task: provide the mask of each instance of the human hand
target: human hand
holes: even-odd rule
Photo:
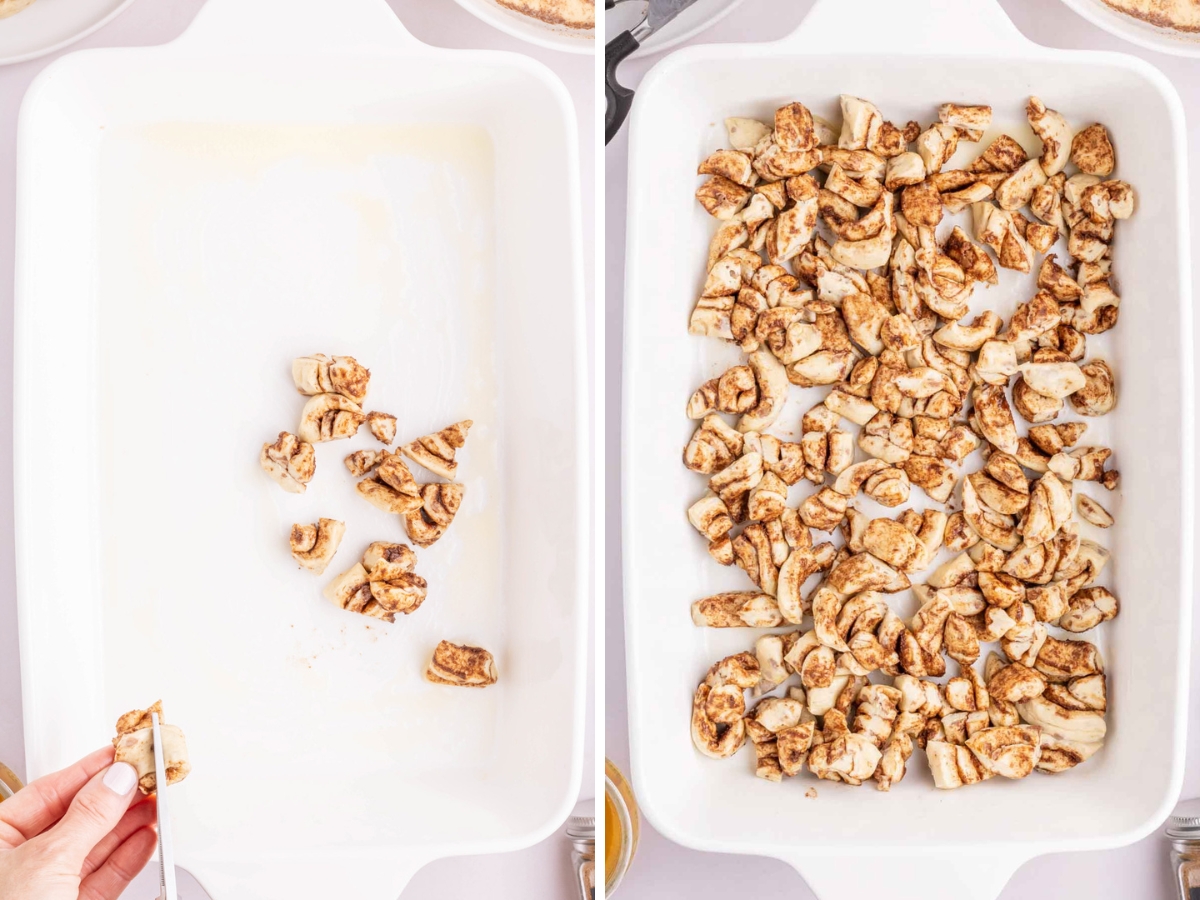
[[[138,792],[136,771],[126,763],[113,764],[114,751],[111,746],[95,751],[74,765],[34,781],[0,805],[0,896],[6,900],[115,900],[151,858],[156,844],[156,806],[153,798],[142,798]]]

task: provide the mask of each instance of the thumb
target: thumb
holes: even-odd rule
[[[76,795],[61,820],[46,833],[55,849],[72,863],[78,861],[80,865],[96,845],[119,823],[131,803],[138,781],[136,770],[129,763],[118,762],[92,777]]]

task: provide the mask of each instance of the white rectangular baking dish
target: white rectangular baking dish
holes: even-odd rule
[[[638,90],[631,127],[626,288],[623,488],[625,601],[632,767],[643,808],[656,827],[678,843],[705,850],[770,855],[795,864],[818,895],[829,900],[871,896],[993,898],[1016,868],[1038,853],[1119,845],[1139,839],[1162,821],[1179,791],[1183,766],[1191,595],[1192,475],[1191,329],[1183,114],[1176,93],[1162,75],[1140,60],[1118,54],[1048,50],[1024,40],[992,0],[963,3],[821,0],[795,34],[771,45],[697,46],[672,55],[650,71]],[[1110,675],[1109,738],[1102,753],[1069,774],[935,792],[922,753],[913,757],[908,778],[888,795],[800,778],[776,785],[754,778],[747,754],[719,764],[703,757],[690,744],[688,721],[691,693],[711,663],[730,653],[751,648],[759,630],[695,628],[688,617],[689,602],[716,591],[750,587],[742,571],[714,566],[683,513],[704,485],[679,462],[694,425],[682,413],[690,392],[741,356],[733,348],[686,334],[687,317],[701,286],[712,221],[693,199],[698,161],[726,142],[723,118],[743,114],[769,120],[775,107],[797,98],[836,122],[838,93],[867,97],[895,122],[932,120],[938,102],[991,103],[998,129],[1032,139],[1022,116],[1026,98],[1034,92],[1078,126],[1101,120],[1113,131],[1120,175],[1136,185],[1140,208],[1118,231],[1115,268],[1125,300],[1118,328],[1089,342],[1089,354],[1111,358],[1118,376],[1119,407],[1105,419],[1090,421],[1086,442],[1112,445],[1122,478],[1118,495],[1096,495],[1117,512],[1118,526],[1099,538],[1114,551],[1106,581],[1123,601],[1123,613],[1099,632]],[[1000,287],[976,292],[973,312],[992,305],[1004,316],[1032,293],[1030,282],[1002,268]],[[826,392],[795,390],[774,432],[799,434],[799,416]],[[984,145],[961,145],[957,161],[969,161]],[[810,492],[800,485],[792,491],[793,504]]]
[[[586,652],[586,409],[576,132],[569,95],[546,67],[516,54],[436,50],[411,39],[382,0],[211,0],[182,39],[160,48],[79,52],[49,67],[30,89],[19,122],[15,467],[19,609],[27,763],[32,778],[70,762],[110,737],[117,714],[160,698],[189,737],[194,773],[173,795],[177,856],[215,898],[394,897],[420,865],[439,856],[512,850],[541,840],[564,820],[575,798],[581,772]],[[260,445],[297,426],[303,399],[290,383],[290,358],[312,352],[353,353],[374,371],[368,407],[398,414],[401,441],[469,416],[475,423],[459,464],[467,499],[445,538],[417,555],[430,595],[421,610],[390,625],[335,609],[319,592],[373,540],[406,541],[400,522],[361,501],[341,458],[352,449],[377,445],[369,434],[317,447],[318,474],[303,497],[284,493],[257,466]],[[495,652],[501,681],[483,692],[442,688],[423,681],[425,661],[440,638],[483,645]],[[301,571],[288,555],[287,530],[323,515],[347,521],[347,539],[325,577]]]

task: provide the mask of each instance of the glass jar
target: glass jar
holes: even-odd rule
[[[10,797],[22,788],[23,784],[16,774],[6,766],[0,763],[0,802]]]
[[[573,815],[569,818],[565,832],[572,842],[572,866],[580,900],[595,900],[595,815]]]
[[[1180,900],[1200,900],[1200,798],[1180,802],[1169,817],[1165,834],[1172,841],[1171,860],[1174,873],[1174,879]]]
[[[639,837],[639,816],[637,804],[628,781],[612,762],[606,759],[605,766],[605,846],[604,850],[606,897],[611,897],[627,871],[637,848]]]

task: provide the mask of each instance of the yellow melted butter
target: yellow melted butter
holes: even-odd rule
[[[605,877],[606,883],[612,880],[621,854],[623,840],[618,813],[611,798],[606,795],[605,800],[605,846],[604,853]]]

